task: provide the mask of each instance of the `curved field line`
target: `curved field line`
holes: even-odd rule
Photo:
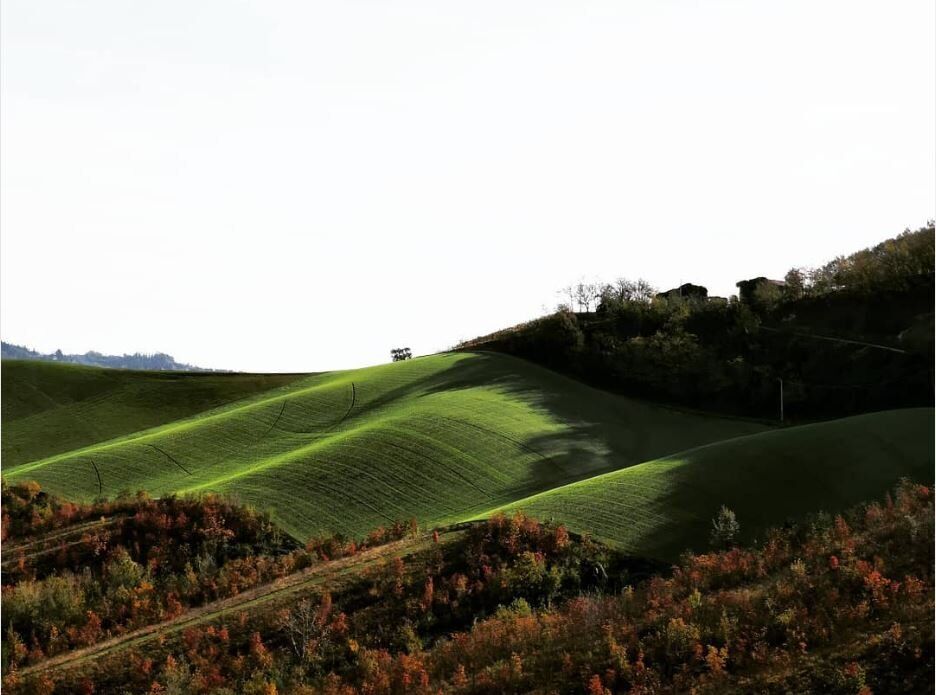
[[[34,384],[28,380],[18,379],[15,387],[20,387],[24,386],[30,390],[51,405],[51,409],[62,408],[67,405],[60,402],[54,399]],[[27,418],[33,415],[39,414],[43,411],[41,411],[22,416],[13,415],[13,417],[5,416],[9,422],[14,422],[17,420]]]
[[[436,414],[435,417],[457,423],[469,426],[480,431],[500,438],[511,442],[526,451],[535,455],[543,460],[548,460],[546,456],[524,443],[514,438],[492,429],[487,428],[465,420],[450,417],[443,415]]]
[[[325,490],[334,496],[343,496],[358,504],[367,508],[382,517],[390,523],[394,523],[398,519],[395,519],[386,514],[375,506],[349,492],[336,489],[320,480],[315,480],[306,484],[312,487],[317,487]]]
[[[214,409],[140,431],[124,435],[102,442],[81,447],[75,450],[63,452],[38,460],[17,465],[10,469],[10,473],[20,476],[33,470],[79,454],[115,448],[134,443],[148,444],[144,440],[166,435],[170,433],[186,431],[218,421],[222,421],[234,415],[261,407],[282,399],[310,393],[329,385],[316,383],[306,387],[301,387],[287,394],[280,394],[256,400],[249,398],[245,402],[237,401],[231,404],[225,404]]]
[[[446,465],[441,461],[415,450],[403,446],[388,440],[381,442],[381,446],[394,448],[427,461],[444,470],[454,475],[479,492],[484,495],[491,495],[488,491],[482,488],[459,471]]]
[[[393,484],[393,476],[389,478],[375,474],[372,470],[377,470],[377,467],[360,466],[360,458],[352,456],[346,461],[339,456],[329,463],[335,469],[342,469],[355,476],[362,476],[372,481],[378,486],[391,491],[398,498],[402,500],[408,497],[406,489],[401,490]],[[353,441],[343,447],[346,453],[360,450],[369,451],[368,445],[358,445]],[[401,507],[391,502],[390,504],[401,512],[405,513]],[[393,522],[398,519],[389,519]]]
[[[189,475],[192,473],[187,469],[178,461],[169,454],[166,451],[155,445],[147,443],[146,445],[156,450],[164,455],[171,461],[181,469]]]
[[[280,454],[260,460],[250,468],[243,469],[198,483],[190,487],[176,490],[177,494],[186,494],[214,486],[219,486],[237,479],[254,475],[262,471],[299,460],[308,455],[315,453],[320,449],[329,446],[337,445],[347,440],[361,435],[379,427],[380,423],[369,423],[361,426],[354,430],[337,432],[328,437],[315,440]]]
[[[351,398],[349,406],[345,412],[337,421],[323,429],[313,430],[283,430],[281,427],[281,430],[291,434],[320,434],[330,432],[334,430],[344,422],[350,414],[355,405],[356,397],[356,391],[354,382],[351,382]]]
[[[329,431],[334,429],[341,425],[350,414],[355,404],[356,396],[356,392],[353,380],[350,384],[351,388],[351,400],[349,405],[346,411],[339,420],[328,428]]]
[[[281,418],[284,412],[287,401],[287,398],[284,398],[282,404],[281,408],[277,416],[273,422],[266,431],[259,439],[265,439],[275,427]]]
[[[98,483],[99,491],[99,496],[103,496],[103,489],[101,476],[98,468],[93,460],[89,458],[90,461],[95,473],[96,473]]]
[[[323,430],[304,430],[286,429],[282,427],[276,428],[281,432],[289,434],[302,435],[319,435],[323,434]]]
[[[306,488],[317,489],[326,493],[324,497],[333,500],[343,498],[368,509],[383,518],[389,523],[393,523],[401,519],[391,517],[372,504],[362,499],[345,489],[337,488],[319,479],[315,479],[302,482]],[[235,477],[242,477],[251,473],[250,471]],[[205,487],[211,483],[199,486],[199,488]]]
[[[403,557],[417,553],[430,546],[430,535],[424,535],[416,539],[404,539],[364,551],[357,555],[317,565],[245,591],[240,594],[195,608],[172,620],[147,626],[126,634],[106,640],[92,646],[68,652],[20,670],[22,676],[80,666],[84,662],[96,659],[119,650],[138,646],[179,632],[189,627],[216,619],[232,612],[250,610],[259,607],[267,609],[270,602],[283,599],[331,580],[336,580],[350,574],[360,577],[362,568],[383,561],[387,555],[395,555],[398,548],[404,547]],[[453,542],[461,535],[460,529],[444,530],[445,542]]]

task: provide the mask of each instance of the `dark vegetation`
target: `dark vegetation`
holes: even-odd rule
[[[0,346],[0,358],[7,359],[49,361],[109,368],[144,370],[201,372],[208,371],[220,371],[201,368],[189,364],[177,362],[172,356],[164,353],[147,354],[139,353],[119,355],[106,355],[92,350],[82,354],[65,354],[60,350],[48,354],[44,354],[23,346],[2,342]]]
[[[517,355],[600,386],[640,397],[724,412],[773,418],[778,416],[782,380],[786,417],[808,419],[933,404],[933,358],[934,228],[932,223],[870,248],[832,261],[817,270],[792,269],[781,284],[759,278],[739,283],[742,298],[711,298],[696,285],[694,291],[657,293],[646,282],[621,280],[611,285],[581,283],[567,289],[569,302],[552,315],[459,345],[459,349],[489,349]]]
[[[391,350],[391,357],[393,362],[397,362],[412,359],[412,353],[410,348],[405,347],[403,348],[395,348]]]
[[[291,548],[264,517],[218,498],[150,500],[144,496],[80,508],[48,497],[34,486],[22,485],[3,491],[5,544],[39,543],[17,556],[3,579],[3,686],[13,693],[300,693],[571,692],[604,693],[763,692],[883,693],[924,692],[931,686],[933,663],[933,509],[931,489],[905,481],[884,502],[865,505],[841,516],[818,515],[809,523],[773,531],[754,549],[732,547],[732,519],[720,512],[713,540],[726,550],[686,557],[668,571],[618,556],[587,539],[516,514],[426,536],[409,523],[381,529],[360,543],[334,537]],[[401,549],[354,568],[351,578],[292,596],[289,600],[200,621],[136,647],[132,643],[62,669],[42,669],[43,662],[67,650],[95,643],[152,622],[180,620],[197,604],[318,563],[327,568],[381,547]],[[100,517],[119,521],[72,539],[57,535]]]

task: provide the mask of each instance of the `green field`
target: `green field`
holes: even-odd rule
[[[276,374],[218,374],[117,370],[35,361],[5,361],[0,374],[2,385],[2,460],[5,469],[26,462],[36,460],[187,417],[295,381],[300,375]]]
[[[686,546],[705,548],[710,521],[723,503],[736,512],[745,539],[751,540],[769,527],[818,510],[837,511],[880,496],[903,476],[919,481],[933,481],[934,410],[929,407],[881,412],[746,436],[708,445],[554,489],[510,505],[509,509],[522,509],[541,519],[558,518],[578,532],[587,532],[627,552],[673,561]]]
[[[221,492],[266,510],[297,539],[335,531],[357,535],[394,520],[414,517],[425,525],[444,525],[521,504],[542,516],[553,516],[577,530],[588,530],[633,552],[669,558],[690,543],[704,542],[708,521],[721,502],[736,508],[747,531],[822,507],[828,509],[880,495],[902,475],[932,478],[932,409],[909,410],[774,431],[760,423],[675,410],[599,391],[522,360],[490,353],[451,353],[362,369],[303,376],[216,375],[127,372],[19,362],[3,363],[3,474],[6,481],[37,480],[46,490],[79,501],[144,489],[154,495]]]
[[[310,376],[252,398],[132,434],[30,462],[3,463],[8,480],[36,479],[48,490],[77,500],[144,488],[155,495],[204,491],[227,492],[272,513],[289,532],[299,537],[331,530],[358,534],[395,519],[415,517],[424,523],[441,524],[563,484],[715,440],[763,430],[764,425],[671,410],[601,392],[521,360],[505,356],[461,353],[440,355],[363,369]],[[43,430],[43,438],[57,438],[58,416]],[[147,375],[110,373],[132,384]],[[6,364],[3,372],[23,369],[23,364]],[[166,390],[167,403],[175,400]]]

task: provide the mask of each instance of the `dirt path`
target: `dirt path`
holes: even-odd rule
[[[3,562],[4,566],[14,561],[13,554],[33,547],[42,545],[78,534],[83,534],[85,531],[112,526],[126,515],[116,515],[111,517],[102,517],[73,526],[52,531],[31,541],[17,544],[4,544],[2,550],[4,557]]]
[[[25,561],[32,561],[39,557],[57,552],[61,550],[79,545],[85,542],[83,538],[66,542],[61,542],[51,547],[43,548],[24,554],[20,550],[14,557],[4,557],[1,567],[5,570],[17,564],[21,558]]]
[[[64,653],[20,670],[22,676],[74,667],[114,652],[144,644],[234,612],[248,611],[261,607],[268,609],[270,603],[284,600],[311,588],[336,582],[349,575],[359,575],[362,570],[389,557],[410,555],[429,548],[433,537],[429,534],[397,541],[365,551],[357,555],[314,566],[244,592],[236,596],[213,602],[191,610],[172,620],[148,626],[91,646]],[[451,543],[464,532],[450,529],[441,535],[441,542]]]

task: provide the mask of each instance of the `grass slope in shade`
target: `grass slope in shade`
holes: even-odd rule
[[[764,430],[761,424],[680,412],[601,392],[522,360],[502,355],[455,353],[363,369],[308,376],[286,389],[120,439],[3,470],[8,480],[38,480],[44,488],[68,498],[88,500],[98,495],[97,467],[104,495],[145,488],[155,495],[204,491],[228,493],[270,512],[286,530],[302,540],[312,534],[337,531],[357,535],[394,519],[414,517],[428,525],[460,520],[550,488],[708,442]]]
[[[0,369],[2,384],[2,459],[5,468],[72,450],[163,424],[291,383],[300,375],[275,374],[263,375],[165,372],[106,369],[44,362],[4,360]]]
[[[672,561],[686,548],[706,549],[711,520],[723,503],[736,512],[745,537],[749,540],[765,528],[820,509],[831,512],[883,495],[901,476],[924,482],[933,482],[934,452],[934,409],[918,408],[875,413],[747,436],[707,445],[551,490],[509,506],[509,510],[520,508],[542,519],[554,518],[568,524],[574,531],[587,532],[627,552]]]

